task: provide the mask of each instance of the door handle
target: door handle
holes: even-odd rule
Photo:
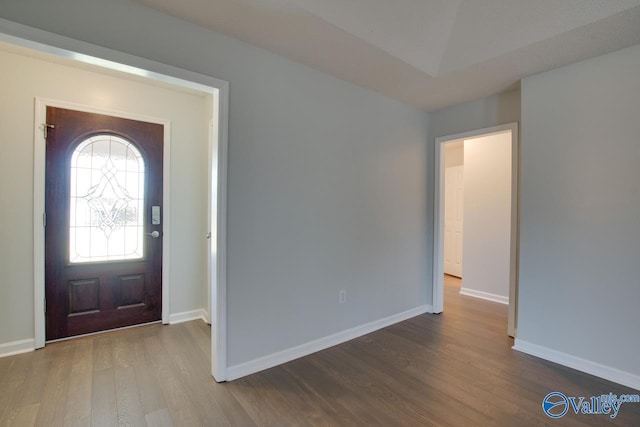
[[[153,231],[150,233],[144,233],[152,237],[153,238],[158,238],[160,235],[161,234],[157,231]]]

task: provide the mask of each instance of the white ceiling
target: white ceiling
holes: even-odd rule
[[[523,77],[640,43],[640,0],[180,0],[137,0],[139,2],[210,29],[227,34],[341,78],[429,111],[499,92],[514,87]]]

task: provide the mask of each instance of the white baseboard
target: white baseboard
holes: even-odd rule
[[[522,340],[516,338],[512,349],[537,357],[565,366],[629,387],[640,391],[640,376],[581,358]]]
[[[19,354],[29,352],[35,350],[35,339],[26,339],[24,340],[16,341],[3,344],[0,344],[0,357],[5,357]]]
[[[247,362],[232,366],[227,367],[227,380],[230,381],[297,359],[359,337],[394,324],[425,313],[429,313],[433,311],[431,305],[424,305],[398,314],[374,321],[303,344]]]
[[[509,304],[509,297],[485,292],[462,287],[459,292],[460,294],[473,297],[482,299],[507,305]]]
[[[169,315],[169,324],[175,324],[199,319],[204,321],[204,322],[208,323],[206,310],[202,309],[196,309],[198,310],[186,311],[188,312],[174,313]]]

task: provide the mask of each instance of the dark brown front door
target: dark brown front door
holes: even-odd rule
[[[45,209],[46,213],[45,247],[46,336],[49,340],[160,320],[162,288],[162,180],[163,126],[155,124],[47,106]]]

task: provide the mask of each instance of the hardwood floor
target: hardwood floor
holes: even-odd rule
[[[209,374],[209,326],[199,321],[167,326],[153,325],[52,344],[35,352],[0,359],[0,426],[199,426],[305,426],[309,425],[360,426],[422,426],[437,425],[470,426],[607,425],[640,426],[640,404],[624,403],[613,421],[605,415],[576,415],[571,411],[561,419],[552,420],[542,412],[541,401],[547,393],[556,390],[575,397],[608,394],[637,394],[633,390],[511,350],[512,340],[506,336],[506,306],[459,295],[456,286],[445,286],[445,312],[441,315],[423,315],[284,365],[228,383],[216,384]]]
[[[444,285],[448,287],[454,287],[460,289],[462,285],[462,279],[458,277],[446,274],[444,276]]]

